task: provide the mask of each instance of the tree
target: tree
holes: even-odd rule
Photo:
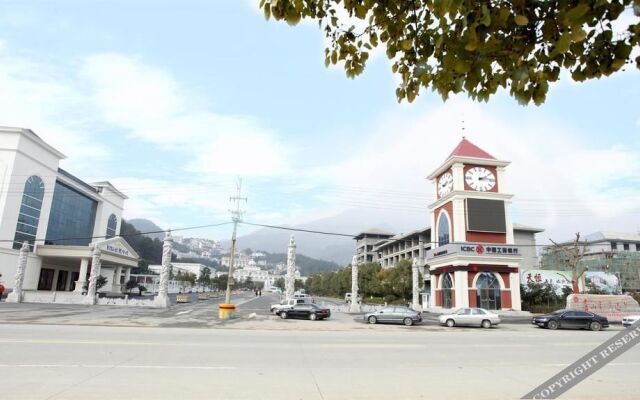
[[[533,101],[537,106],[545,101],[549,83],[559,80],[561,70],[570,71],[573,80],[580,81],[611,75],[631,62],[631,50],[640,45],[640,24],[635,21],[620,36],[614,32],[613,25],[624,11],[633,8],[635,15],[640,17],[640,0],[595,1],[579,0],[547,1],[517,0],[512,1],[412,0],[261,0],[260,5],[267,19],[283,20],[293,26],[303,19],[317,21],[329,41],[325,54],[325,65],[341,63],[348,77],[353,78],[363,72],[371,51],[378,47],[386,47],[386,55],[392,62],[392,72],[400,77],[401,82],[396,90],[397,99],[412,102],[424,87],[436,91],[446,100],[450,93],[466,92],[473,100],[486,101],[502,86],[523,105]],[[634,60],[640,69],[640,56]]]
[[[283,291],[285,290],[285,279],[281,277],[274,281],[274,286],[278,287],[279,288]]]
[[[578,284],[579,280],[587,269],[587,267],[581,267],[580,264],[586,250],[586,246],[580,246],[580,233],[578,232],[572,247],[568,248],[558,244],[552,240],[551,241],[554,245],[554,251],[560,252],[564,254],[567,262],[571,270],[572,276],[572,287],[573,293],[578,294],[579,292],[579,286]]]
[[[130,293],[131,290],[138,287],[138,282],[133,279],[130,279],[126,284],[125,286],[126,290]]]
[[[208,287],[211,285],[211,270],[209,267],[205,267],[198,278],[197,281],[200,285]]]

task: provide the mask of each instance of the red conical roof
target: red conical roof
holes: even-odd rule
[[[480,158],[489,159],[495,160],[495,158],[488,153],[478,147],[463,137],[461,141],[457,146],[452,152],[449,157],[449,158],[453,156],[464,157]]]

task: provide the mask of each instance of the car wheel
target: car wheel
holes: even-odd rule
[[[403,323],[405,324],[403,325],[409,326],[413,325],[413,320],[410,318],[404,318]]]
[[[311,313],[309,317],[309,318],[311,321],[315,321],[317,319],[317,315],[315,313]]]
[[[484,328],[491,328],[492,325],[490,321],[488,320],[483,320],[481,324],[481,327]]]
[[[589,326],[592,331],[597,331],[601,330],[601,324],[599,322],[595,321],[592,321]]]
[[[446,326],[451,328],[455,326],[455,321],[452,319],[448,319],[446,322]]]
[[[558,322],[553,320],[552,320],[547,323],[547,328],[553,330],[557,329],[558,327]]]
[[[283,311],[280,314],[280,318],[282,319],[286,319],[287,317],[287,313]]]
[[[371,324],[376,324],[377,322],[377,318],[375,316],[371,316],[368,318],[368,322]]]

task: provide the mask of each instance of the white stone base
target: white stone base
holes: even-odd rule
[[[171,304],[170,300],[167,295],[168,294],[159,294],[155,297],[154,302],[154,307],[159,308],[169,308]]]
[[[99,298],[96,294],[95,298],[91,298],[76,292],[63,292],[41,291],[23,291],[23,297],[22,302],[29,303],[70,304],[99,305],[134,306],[139,306],[154,307],[155,303],[153,299],[129,299],[127,295],[123,298]],[[169,301],[167,296],[167,302]]]
[[[13,291],[7,295],[6,302],[9,303],[18,303],[22,302],[22,294],[18,294],[17,292]]]

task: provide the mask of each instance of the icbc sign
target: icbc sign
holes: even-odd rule
[[[484,248],[481,244],[477,245],[475,250],[477,254],[483,254],[484,252]]]

